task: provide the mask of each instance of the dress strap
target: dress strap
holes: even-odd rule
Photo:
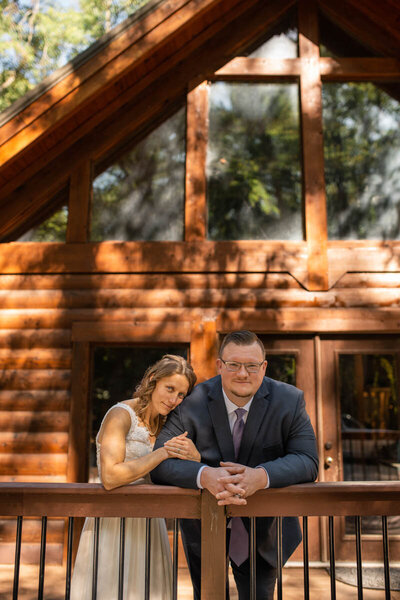
[[[129,412],[131,419],[131,427],[136,425],[137,421],[137,416],[135,412],[128,404],[121,402],[120,402],[115,405],[111,408],[123,408]]]
[[[126,410],[127,410],[130,415],[131,421],[131,425],[130,430],[137,425],[137,416],[134,410],[128,405],[122,402],[118,402],[118,403],[112,406],[106,413],[103,418],[98,432],[96,436],[96,443],[98,443],[98,437],[102,428],[104,422],[107,416],[113,409],[118,408],[122,408]]]

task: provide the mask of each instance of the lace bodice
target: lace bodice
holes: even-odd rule
[[[100,451],[101,445],[98,440],[99,434],[104,421],[109,412],[117,407],[127,410],[131,418],[131,425],[126,437],[126,445],[125,462],[132,459],[139,458],[149,453],[153,450],[153,445],[150,439],[149,432],[147,428],[139,424],[137,416],[134,410],[127,404],[121,402],[116,404],[108,410],[102,421],[99,431],[96,437],[96,448],[97,466],[100,479],[101,479],[100,462]],[[145,481],[150,483],[150,476],[146,474]]]

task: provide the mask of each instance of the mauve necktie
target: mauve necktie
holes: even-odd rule
[[[231,531],[229,547],[229,555],[236,565],[240,566],[249,556],[249,538],[248,533],[240,517],[235,517],[231,519]],[[233,442],[235,453],[235,459],[237,460],[244,428],[245,425],[243,417],[247,411],[241,408],[235,410],[237,418],[234,424],[232,432]]]

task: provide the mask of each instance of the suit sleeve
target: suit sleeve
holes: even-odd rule
[[[160,484],[174,485],[180,487],[198,489],[196,481],[198,472],[203,465],[203,463],[172,458],[164,461],[150,473],[153,483]],[[154,445],[154,449],[162,447],[166,441],[186,431],[182,421],[182,415],[179,407],[169,414],[169,416]]]
[[[305,408],[304,393],[299,391],[299,395],[295,411],[286,436],[285,452],[283,456],[260,464],[259,466],[265,469],[269,478],[269,487],[283,487],[300,483],[311,482],[315,480],[318,474],[318,455],[315,435],[309,418]]]

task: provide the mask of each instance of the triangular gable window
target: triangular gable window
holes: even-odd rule
[[[94,180],[91,222],[91,241],[118,240],[126,241],[131,240],[145,241],[150,240],[182,240],[184,224],[184,183],[185,161],[185,110],[181,109],[130,150],[121,156]]]

